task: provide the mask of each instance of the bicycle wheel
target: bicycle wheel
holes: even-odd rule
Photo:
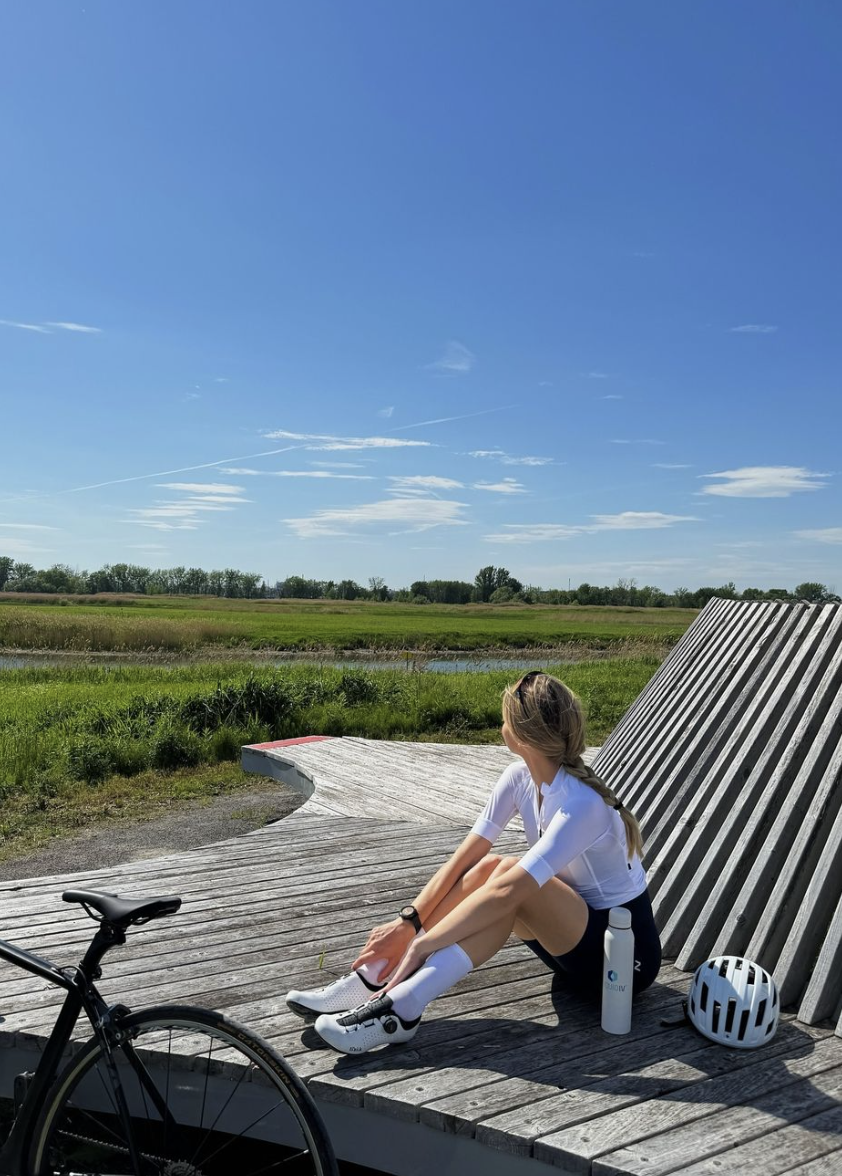
[[[221,1014],[188,1006],[159,1006],[122,1018],[112,1059],[128,1112],[128,1125],[121,1111],[106,1053],[94,1038],[71,1059],[49,1092],[33,1134],[30,1164],[32,1176],[79,1176],[96,1173],[111,1176],[230,1176],[235,1170],[238,1176],[337,1176],[338,1170],[326,1130],[309,1092],[287,1063],[261,1038]]]

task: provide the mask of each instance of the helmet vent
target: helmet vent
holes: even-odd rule
[[[705,1013],[707,1010],[708,997],[709,993],[709,988],[707,984],[703,983],[700,988],[699,1001],[699,1005],[701,1012]]]
[[[712,1009],[711,1024],[712,1031],[717,1034],[720,1030],[720,1016],[722,1008],[720,1002],[714,1001]]]
[[[732,1031],[737,1009],[737,1002],[735,998],[731,998],[727,1001],[724,1032],[729,1033]]]
[[[757,1026],[761,1025],[765,1017],[767,1004],[767,1000],[764,998],[759,1004],[755,1022]]]
[[[756,984],[756,971],[753,965],[749,964],[748,973],[748,983],[752,985]]]
[[[750,1010],[744,1009],[740,1017],[740,1022],[738,1032],[738,1040],[744,1040],[748,1026],[748,1023],[750,1015]]]
[[[721,962],[718,969],[720,977],[726,977],[728,968],[729,959],[726,957]]]

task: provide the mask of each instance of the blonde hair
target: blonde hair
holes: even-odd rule
[[[615,794],[582,758],[585,747],[585,721],[581,702],[573,692],[558,679],[541,671],[532,671],[522,677],[518,683],[504,690],[502,702],[504,719],[516,740],[535,749],[595,791],[609,805],[617,810],[624,824],[629,860],[636,853],[642,857],[643,845],[639,824],[631,812],[624,807]]]

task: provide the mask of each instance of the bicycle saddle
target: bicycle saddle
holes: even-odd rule
[[[108,893],[79,890],[64,891],[62,897],[65,902],[81,904],[90,917],[97,919],[92,912],[97,911],[103,920],[119,925],[141,924],[155,918],[176,913],[180,908],[182,900],[176,896],[162,896],[132,900]]]

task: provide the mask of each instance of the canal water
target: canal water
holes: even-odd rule
[[[278,667],[293,665],[323,666],[350,669],[378,669],[452,673],[499,671],[517,673],[531,669],[542,663],[555,665],[574,661],[569,655],[563,658],[553,655],[493,656],[482,654],[426,655],[414,653],[389,657],[337,657],[333,655],[297,654],[232,659],[247,665]],[[25,668],[56,667],[72,668],[83,665],[110,667],[138,665],[151,665],[171,669],[196,663],[189,659],[158,660],[140,658],[87,655],[15,654],[0,654],[0,671]],[[583,656],[591,657],[600,656],[597,651],[583,651]],[[219,661],[227,661],[224,652],[220,652]]]

